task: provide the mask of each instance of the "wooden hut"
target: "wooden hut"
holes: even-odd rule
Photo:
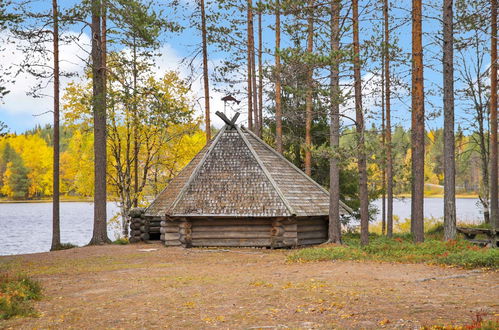
[[[147,209],[141,213],[135,213],[134,231],[135,240],[151,238],[154,233],[147,232],[148,228],[159,229],[161,241],[167,246],[199,247],[204,246],[259,247],[290,247],[322,243],[327,240],[328,230],[329,195],[327,191],[249,130],[235,124],[236,117],[232,120],[227,119],[223,114],[219,114],[227,123],[220,131],[169,184],[157,197]],[[349,208],[342,204],[342,213],[349,212]],[[138,232],[136,228],[144,229]]]

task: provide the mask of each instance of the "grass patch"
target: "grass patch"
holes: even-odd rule
[[[78,246],[71,243],[61,243],[59,246],[52,250],[50,251],[57,251],[70,249],[75,248],[79,247]]]
[[[30,316],[35,315],[35,311],[32,305],[32,301],[41,299],[41,286],[38,282],[31,279],[26,276],[22,275],[13,276],[7,273],[0,273],[0,319],[8,319],[17,316]]]
[[[121,238],[117,238],[114,242],[113,240],[112,244],[119,245],[125,245],[129,244],[129,242],[128,238],[120,237]]]
[[[416,244],[412,243],[410,235],[397,235],[395,238],[391,239],[374,235],[370,235],[370,245],[363,247],[360,246],[360,240],[358,234],[349,234],[344,237],[344,245],[340,246],[333,246],[306,248],[299,250],[287,257],[289,261],[314,261],[337,260],[368,260],[394,262],[421,263],[425,263],[458,266],[466,268],[476,268],[485,267],[495,269],[499,269],[499,249],[481,248],[464,240],[447,241],[447,242],[435,239],[428,239],[423,243]]]

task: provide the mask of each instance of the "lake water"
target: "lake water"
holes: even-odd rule
[[[51,225],[52,203],[0,203],[0,227],[2,231],[2,238],[0,242],[0,255],[6,255],[43,252],[49,251],[51,244]],[[93,202],[62,202],[61,207],[61,242],[70,243],[81,246],[86,244],[91,240],[93,224]],[[457,218],[459,222],[476,223],[482,221],[483,216],[480,208],[477,204],[478,200],[474,199],[457,199]],[[426,198],[425,203],[425,217],[443,217],[443,199],[437,198]],[[410,199],[396,199],[394,203],[394,212],[401,220],[410,217]],[[107,212],[109,220],[120,211],[115,203],[107,203]],[[108,231],[110,239],[115,239],[120,232],[113,226],[109,226]],[[373,202],[379,209],[378,219],[381,219],[381,200]]]
[[[0,255],[22,254],[27,253],[45,252],[50,250],[52,235],[52,203],[0,203],[0,227],[2,230],[2,238],[0,241]],[[61,241],[64,243],[71,243],[80,246],[88,244],[92,236],[93,226],[93,203],[89,202],[62,202],[60,206]],[[118,214],[119,210],[118,206],[114,203],[107,203],[107,215],[109,219]],[[108,235],[110,239],[115,239],[119,231],[112,226],[108,226]]]
[[[478,199],[468,198],[458,198],[456,201],[456,216],[458,222],[467,223],[479,223],[483,222],[483,213],[481,205]],[[425,198],[424,203],[424,218],[443,218],[444,209],[443,198]],[[394,199],[393,214],[398,216],[400,220],[403,220],[410,217],[411,213],[411,198],[405,198],[403,199]],[[381,212],[382,200],[375,200],[374,204],[379,209],[377,216],[379,222],[381,219]]]

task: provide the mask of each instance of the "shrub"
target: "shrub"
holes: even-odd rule
[[[113,240],[113,244],[121,245],[125,245],[129,244],[129,242],[128,238],[120,237],[121,238],[117,238],[114,242]]]
[[[32,306],[31,301],[40,299],[42,290],[40,283],[22,275],[14,276],[4,273],[0,275],[0,319],[8,319],[15,316],[29,316],[35,314],[35,312]]]
[[[59,246],[52,250],[53,251],[67,250],[68,249],[77,248],[78,246],[71,243],[61,243]]]

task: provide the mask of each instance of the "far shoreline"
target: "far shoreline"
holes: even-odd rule
[[[0,204],[15,203],[51,203],[53,199],[47,199],[17,199],[13,200],[9,199],[0,199]],[[61,197],[60,202],[93,202],[93,197]],[[457,194],[455,199],[478,199],[478,194]],[[424,198],[435,199],[443,199],[445,195],[441,194],[432,194],[430,195],[424,196]],[[411,198],[411,194],[401,194],[393,197],[396,199],[400,199]],[[113,202],[113,200],[108,200],[108,202]],[[378,198],[380,201],[381,197]]]

